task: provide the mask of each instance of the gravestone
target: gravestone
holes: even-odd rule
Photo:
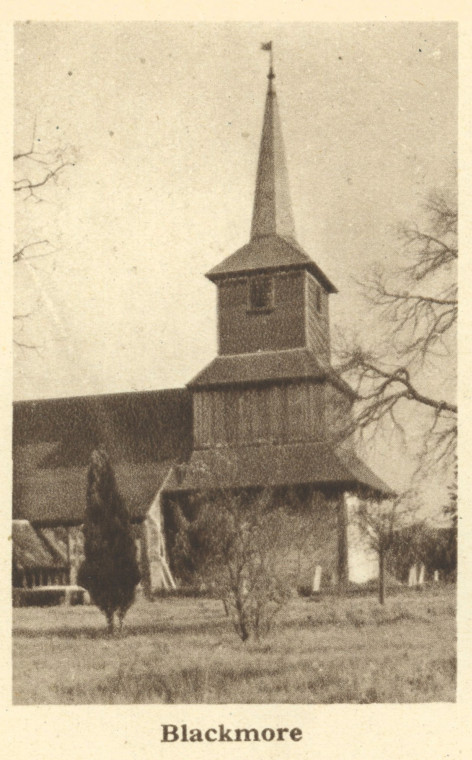
[[[313,593],[318,593],[320,590],[321,584],[322,568],[319,564],[315,568],[315,572],[314,576],[312,589]]]
[[[425,568],[424,564],[421,564],[420,567],[418,579],[418,582],[417,580],[418,585],[423,585],[424,583],[425,572]]]
[[[416,586],[417,584],[417,569],[416,565],[412,565],[409,572],[408,581],[408,585],[409,587]]]

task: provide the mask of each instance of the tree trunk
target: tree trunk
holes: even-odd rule
[[[385,604],[385,554],[383,550],[380,550],[379,555],[379,602],[381,605]]]
[[[107,631],[110,635],[114,633],[114,613],[113,611],[111,612],[106,612],[107,626]]]
[[[338,593],[342,595],[346,594],[349,582],[348,561],[347,523],[347,509],[345,499],[345,494],[341,494],[338,498],[337,513],[337,534],[338,546],[337,569],[337,575]]]

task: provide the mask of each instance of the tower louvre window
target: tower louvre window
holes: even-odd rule
[[[272,309],[274,304],[273,283],[273,278],[268,276],[257,276],[249,279],[248,300],[248,306],[250,311],[262,311]]]
[[[319,287],[316,287],[316,296],[315,294],[316,302],[316,309],[319,314],[322,310],[322,306],[321,291]]]

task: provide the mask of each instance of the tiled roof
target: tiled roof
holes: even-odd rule
[[[177,390],[26,402],[15,403],[13,437],[14,449],[13,516],[18,519],[26,519],[35,525],[80,524],[84,518],[86,477],[91,451],[99,445],[105,447],[113,464],[119,488],[134,520],[142,519],[173,462],[185,460],[189,454],[192,442],[191,396],[186,389]]]
[[[92,448],[102,445],[114,461],[143,462],[179,458],[191,448],[192,427],[191,396],[186,389],[169,390],[127,393],[44,400],[22,401],[14,404],[13,417],[13,448],[37,444],[44,447],[48,444],[55,444],[38,466],[47,468],[87,465]]]
[[[326,370],[321,368],[313,354],[308,349],[293,349],[281,351],[271,351],[245,354],[222,355],[217,357],[193,379],[189,382],[188,387],[199,387],[223,385],[234,383],[247,383],[262,382],[272,380],[314,378],[312,379],[323,379],[326,375]]]
[[[280,351],[267,351],[248,354],[242,354],[222,355],[218,356],[187,384],[190,389],[198,389],[236,385],[247,385],[285,380],[298,380],[309,379],[318,381],[326,380],[351,397],[355,395],[353,390],[337,374],[330,366],[321,366],[312,352],[307,349],[300,348]]]
[[[66,566],[59,556],[55,555],[36,532],[30,523],[25,520],[14,520],[12,526],[13,554],[13,565],[17,570],[39,568],[61,568]]]
[[[87,466],[77,467],[39,468],[23,471],[17,475],[17,486],[14,490],[13,515],[15,519],[26,519],[36,526],[75,525],[83,523],[86,501]],[[144,518],[152,501],[175,460],[167,460],[163,462],[133,463],[121,462],[114,465],[118,488],[124,499],[133,522]]]
[[[364,487],[384,496],[393,496],[392,490],[379,478],[354,454],[349,454],[321,443],[299,443],[282,445],[258,445],[234,448],[225,447],[194,451],[188,464],[176,465],[162,487],[165,492],[227,489],[253,487],[269,487],[298,484],[313,484],[347,490],[359,486]]]
[[[311,259],[293,238],[288,238],[277,235],[268,235],[255,238],[210,270],[206,275],[210,280],[215,281],[224,276],[279,269],[306,269],[331,293],[337,292],[336,288],[315,262]]]

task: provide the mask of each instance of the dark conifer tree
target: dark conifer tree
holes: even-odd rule
[[[86,496],[87,502],[84,525],[84,550],[85,558],[79,572],[79,582],[90,594],[92,602],[106,615],[109,633],[113,632],[115,614],[117,614],[120,630],[125,614],[134,601],[135,589],[140,579],[135,546],[128,511],[118,491],[114,473],[106,452],[102,449],[97,449],[92,453],[88,473],[87,492]]]

